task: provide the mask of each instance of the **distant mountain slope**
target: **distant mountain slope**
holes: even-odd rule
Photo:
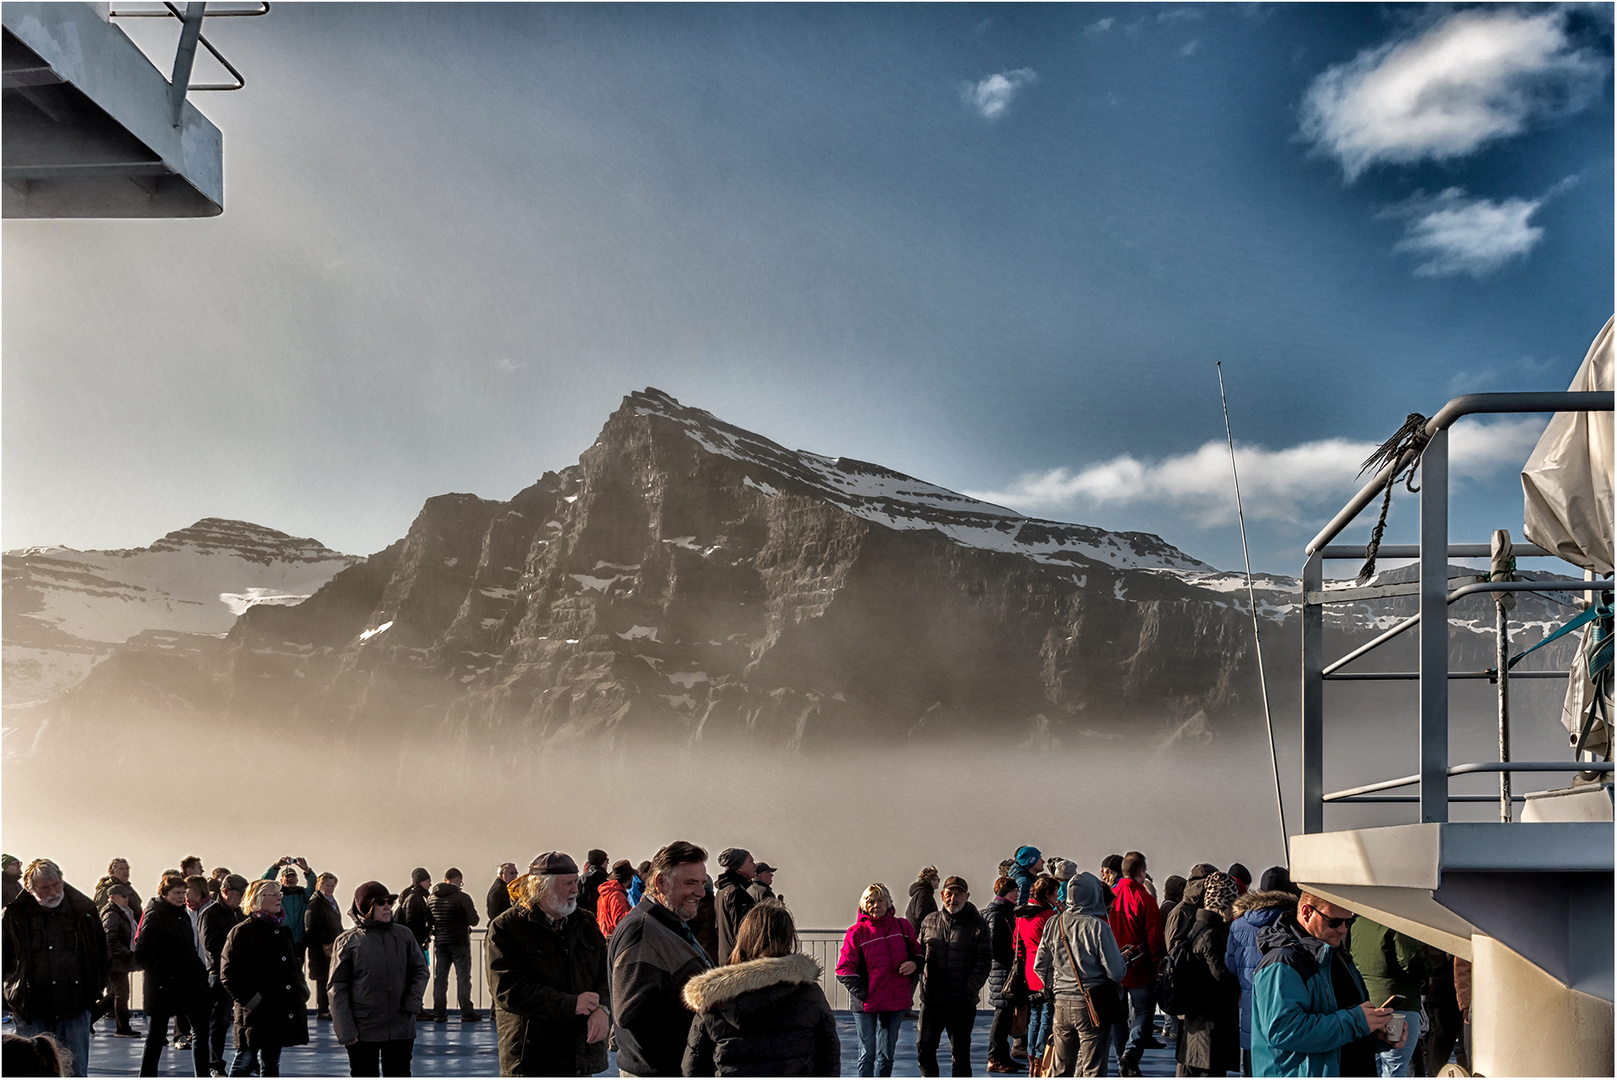
[[[296,604],[311,595],[338,571],[359,561],[317,543],[246,522],[209,518],[166,535],[144,549],[81,551],[58,547],[28,548],[3,554],[4,699],[8,706],[53,698],[83,679],[93,664],[109,655],[113,646],[150,631],[224,635],[242,612],[257,604]]]
[[[429,498],[403,538],[358,565],[345,566],[298,605],[254,604],[223,636],[147,632],[116,648],[89,678],[36,715],[71,731],[126,712],[189,713],[210,723],[305,726],[329,739],[370,746],[413,734],[450,748],[495,742],[511,753],[568,743],[610,749],[644,741],[748,740],[779,748],[982,733],[1034,744],[1142,725],[1165,731],[1191,720],[1198,731],[1260,715],[1261,701],[1244,578],[1208,567],[1156,536],[1031,519],[868,463],[791,451],[651,389],[627,396],[576,465],[547,474],[506,502],[453,493]],[[1261,614],[1277,633],[1265,635],[1267,672],[1277,716],[1292,710],[1297,682],[1297,581],[1264,574],[1257,583]],[[1363,641],[1411,596],[1329,609],[1328,648]],[[1455,608],[1479,633],[1456,635],[1456,651],[1481,668],[1491,647],[1491,602],[1482,597]]]

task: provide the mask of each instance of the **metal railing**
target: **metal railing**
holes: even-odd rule
[[[181,30],[170,80],[170,103],[175,128],[179,126],[186,97],[189,91],[233,91],[245,88],[245,78],[201,32],[204,19],[208,17],[255,17],[267,14],[271,8],[268,0],[264,0],[250,8],[207,11],[207,2],[188,2],[183,14],[173,2],[164,1],[159,9],[120,9],[108,11],[108,18],[175,18],[181,22]],[[206,49],[234,79],[234,83],[192,83],[190,79],[198,45]]]
[[[1302,579],[1302,784],[1304,833],[1323,833],[1326,803],[1403,802],[1418,804],[1420,822],[1447,822],[1450,802],[1496,802],[1497,796],[1450,795],[1450,777],[1479,773],[1612,772],[1611,762],[1476,762],[1450,765],[1448,682],[1489,677],[1489,672],[1450,672],[1448,606],[1468,595],[1512,591],[1612,591],[1613,580],[1564,579],[1526,582],[1477,582],[1450,589],[1448,559],[1489,557],[1490,545],[1449,543],[1448,492],[1449,428],[1463,416],[1474,414],[1613,411],[1613,394],[1598,392],[1468,394],[1450,401],[1425,425],[1425,449],[1408,451],[1379,471],[1307,546]],[[1324,684],[1328,681],[1412,680],[1419,680],[1419,771],[1415,774],[1328,793],[1324,789]],[[1380,546],[1380,557],[1418,559],[1418,585],[1325,590],[1323,568],[1325,560],[1363,560],[1364,548],[1331,544],[1418,456],[1420,474],[1420,544]],[[1331,663],[1324,660],[1324,606],[1393,595],[1419,595],[1419,613]],[[1420,633],[1417,672],[1341,672],[1341,668],[1418,625]],[[1529,543],[1514,547],[1516,557],[1548,557],[1554,554]],[[1374,793],[1418,784],[1419,795],[1382,796]],[[1560,672],[1519,672],[1509,678],[1566,678]]]

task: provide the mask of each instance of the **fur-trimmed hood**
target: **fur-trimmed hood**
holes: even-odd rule
[[[710,969],[690,979],[683,988],[683,1000],[687,1007],[698,1014],[717,1011],[743,994],[785,984],[818,984],[820,977],[820,966],[814,958],[805,954],[796,953],[780,957],[768,957]]]
[[[1299,897],[1293,893],[1281,890],[1250,890],[1235,900],[1233,907],[1234,915],[1238,917],[1247,912],[1257,910],[1288,908],[1295,910]]]

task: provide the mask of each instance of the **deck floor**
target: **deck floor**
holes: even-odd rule
[[[414,1076],[497,1076],[499,1072],[493,1022],[463,1024],[453,1017],[447,1024],[419,1023],[412,1068]],[[334,1039],[330,1022],[310,1021],[311,1045],[286,1050],[281,1061],[282,1075],[304,1077],[348,1075],[347,1055]],[[100,1030],[111,1026],[104,1021],[91,1039],[90,1076],[138,1075],[144,1040],[113,1038]],[[921,1075],[915,1057],[916,1021],[906,1019],[901,1030],[893,1076],[912,1077]],[[854,1076],[857,1071],[857,1043],[851,1014],[839,1011],[837,1018],[842,1047],[842,1076]],[[974,1073],[984,1075],[990,1012],[981,1012],[972,1039]],[[1142,1072],[1149,1076],[1173,1076],[1175,1071],[1172,1048],[1147,1052],[1142,1062]],[[191,1052],[165,1049],[159,1076],[191,1076]],[[950,1071],[947,1037],[938,1054],[944,1073]],[[135,1027],[145,1031],[144,1018],[136,1014]],[[618,1075],[614,1059],[605,1075]],[[4,1030],[12,1030],[8,1016]],[[1116,1073],[1115,1060],[1108,1071]]]

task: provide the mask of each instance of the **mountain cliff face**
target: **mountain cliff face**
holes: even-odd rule
[[[254,606],[296,604],[308,598],[340,570],[361,561],[317,543],[246,522],[208,518],[163,537],[144,549],[81,551],[58,547],[29,548],[3,554],[4,701],[8,707],[51,699],[78,683],[119,644],[138,638],[156,644],[192,634],[224,635],[242,612]]]
[[[520,750],[572,744],[616,748],[659,739],[691,744],[743,738],[786,750],[861,740],[926,739],[978,732],[1037,744],[1127,726],[1256,715],[1262,707],[1243,578],[1204,565],[1157,537],[1030,519],[871,464],[791,451],[651,389],[627,397],[580,460],[501,503],[459,493],[430,498],[400,542],[337,573],[296,606],[258,604],[244,611],[222,639],[200,635],[130,640],[60,703],[68,717],[90,717],[115,706],[190,712],[235,723],[306,724],[360,746],[408,734],[463,742],[491,737]],[[1296,687],[1296,581],[1270,577],[1259,580],[1270,688],[1283,717]],[[1362,641],[1382,615],[1332,608],[1333,636]]]

